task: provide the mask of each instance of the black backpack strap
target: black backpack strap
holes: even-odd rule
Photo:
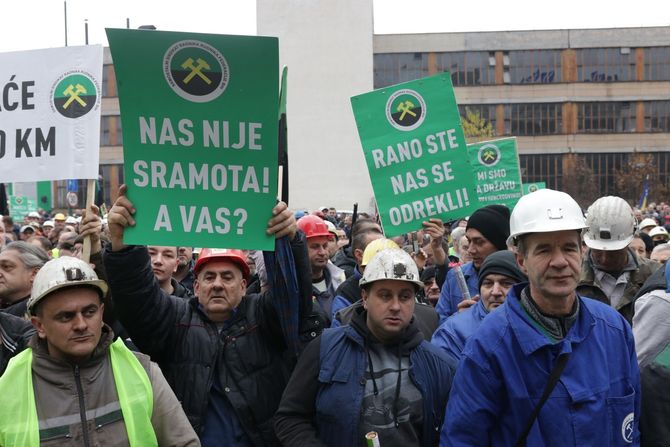
[[[534,409],[517,441],[514,445],[516,447],[522,447],[541,409],[556,385],[567,363],[569,357],[569,353],[565,353],[560,355],[551,373],[548,381],[545,387],[542,397]]]

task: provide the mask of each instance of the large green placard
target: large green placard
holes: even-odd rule
[[[503,204],[512,209],[523,194],[516,138],[508,138],[486,141],[468,145],[468,152],[475,175],[477,184],[476,188],[479,201],[481,207],[493,204]]]
[[[468,215],[478,207],[472,169],[468,161],[467,150],[449,73],[442,74],[385,88],[350,98],[379,211],[386,236],[391,237],[419,229],[423,221],[435,217],[447,220]]]
[[[123,129],[124,171],[129,197],[136,207],[136,226],[125,231],[125,243],[219,248],[274,249],[274,240],[264,232],[277,196],[278,87],[279,83],[278,42],[276,38],[134,30],[108,29],[107,33],[116,73]]]

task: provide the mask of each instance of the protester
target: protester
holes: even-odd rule
[[[645,232],[643,233],[649,234],[650,231],[657,226],[658,226],[658,222],[655,220],[651,218],[645,218],[638,224],[638,228],[640,232]]]
[[[440,289],[436,281],[436,267],[434,265],[426,267],[421,273],[420,278],[421,282],[425,285],[422,292],[420,301],[427,303],[434,307],[435,307],[439,298],[440,293]]]
[[[654,246],[665,243],[667,243],[670,239],[668,232],[663,226],[658,226],[651,229],[649,235],[652,239]]]
[[[666,243],[655,246],[651,254],[650,259],[657,262],[661,264],[665,264],[670,256],[670,243]]]
[[[317,216],[311,215],[299,218],[297,226],[304,233],[307,240],[307,249],[309,256],[310,270],[312,277],[312,295],[314,300],[320,307],[327,326],[331,324],[333,312],[333,300],[336,291],[346,278],[343,270],[331,262],[328,249],[333,236],[323,219]]]
[[[628,246],[634,235],[635,220],[632,209],[624,199],[612,195],[596,200],[588,209],[586,222],[587,228],[584,234],[584,241],[589,248],[584,260],[577,289],[578,294],[604,302],[617,310],[631,323],[634,311],[633,299],[646,280],[660,265],[655,262],[636,256]]]
[[[194,263],[193,256],[193,248],[181,246],[178,249],[178,262],[177,269],[172,276],[185,288],[186,288],[191,295],[193,295],[193,283],[195,278],[193,272]]]
[[[422,287],[416,266],[410,256],[401,249],[387,249],[379,252],[366,267],[361,282],[364,306],[355,313],[350,325],[327,330],[307,347],[300,359],[282,398],[275,424],[277,435],[285,446],[323,445],[336,447],[364,445],[368,433],[375,432],[378,443],[385,447],[402,446],[434,446],[437,442],[451,383],[452,366],[445,356],[423,339],[412,318],[416,292]]]
[[[160,246],[152,245],[147,247],[151,261],[152,270],[162,290],[171,295],[186,299],[190,299],[192,295],[188,291],[185,287],[180,284],[172,275],[176,272],[179,261],[178,256],[178,252],[179,248],[175,246]]]
[[[0,377],[3,374],[10,359],[27,347],[28,341],[34,332],[33,326],[28,322],[22,318],[17,317],[8,313],[0,312]]]
[[[608,305],[577,295],[576,290],[582,259],[580,231],[587,227],[580,207],[568,194],[548,189],[542,189],[522,197],[513,210],[510,221],[510,242],[515,245],[517,262],[530,281],[513,287],[501,308],[487,316],[466,344],[453,384],[441,437],[442,446],[502,446],[525,445],[597,446],[639,444],[640,390],[639,372],[631,330],[624,318]]]
[[[0,311],[23,318],[26,313],[26,307],[36,273],[49,259],[48,255],[42,249],[24,241],[16,241],[4,246],[0,251]]]
[[[640,258],[648,258],[646,251],[646,245],[639,232],[635,232],[631,241],[627,247],[632,250],[634,254],[636,254]]]
[[[196,446],[200,444],[181,407],[158,367],[142,354],[132,353],[121,341],[113,342],[113,332],[102,321],[103,307],[102,298],[107,292],[107,283],[98,279],[89,265],[76,258],[66,257],[50,261],[37,273],[28,306],[31,320],[37,332],[29,341],[29,348],[14,358],[0,380],[0,392],[3,402],[0,412],[0,446],[60,445],[153,445]]]
[[[362,217],[359,216],[351,230],[350,237],[352,244],[351,246],[340,249],[333,258],[333,263],[340,268],[343,269],[347,278],[354,274],[357,263],[357,258],[354,252],[355,249],[359,249],[361,256],[364,249],[359,246],[355,248],[356,238],[360,236],[364,238],[363,234],[370,233],[376,233],[383,237],[383,233],[379,224],[375,221],[371,219]]]
[[[468,251],[473,260],[460,267],[465,279],[470,297],[478,294],[478,271],[487,256],[494,252],[507,249],[506,240],[509,235],[509,220],[510,212],[507,207],[500,205],[490,205],[476,210],[467,222],[466,231],[466,236],[469,242]],[[451,269],[448,273],[436,308],[442,322],[457,311],[458,305],[465,297],[459,287],[455,269]]]
[[[465,343],[477,330],[486,316],[505,302],[506,296],[514,284],[527,281],[527,276],[519,269],[513,252],[503,250],[490,254],[483,263],[479,272],[479,298],[477,303],[443,322],[433,335],[431,343],[443,349],[456,362],[460,361]]]
[[[248,267],[240,250],[202,249],[195,266],[194,298],[188,301],[167,295],[154,279],[146,247],[124,245],[123,238],[125,227],[134,225],[135,206],[125,197],[125,185],[107,216],[112,246],[104,252],[105,265],[119,318],[140,350],[158,362],[204,446],[239,445],[271,446],[278,444],[272,426],[272,420],[301,344],[317,336],[323,327],[323,322],[316,320],[312,311],[310,272],[304,236],[297,228],[294,218],[283,202],[274,207],[266,233],[276,236],[275,250],[281,257],[266,252],[265,268],[272,279],[270,290],[260,295],[245,295]],[[296,284],[297,290],[292,292],[287,283]],[[282,272],[295,272],[292,277]]]
[[[363,291],[360,285],[360,279],[356,285],[350,278],[343,284],[349,284],[348,290],[340,290],[346,294],[348,300],[355,300],[350,306],[341,309],[334,315],[331,327],[337,327],[350,323],[352,319],[363,306]],[[414,307],[414,318],[417,327],[426,340],[430,340],[439,323],[439,319],[435,310],[432,306],[418,302],[419,290],[417,293],[417,302]],[[392,240],[383,238],[379,238],[371,241],[365,248],[361,262],[360,269],[364,274],[367,264],[380,252],[389,249],[399,249],[398,245]]]

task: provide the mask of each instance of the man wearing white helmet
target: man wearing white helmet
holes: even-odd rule
[[[577,292],[581,295],[601,301],[615,308],[631,323],[634,312],[633,304],[635,296],[649,276],[661,266],[657,263],[637,256],[633,250],[627,247],[633,238],[635,229],[635,219],[633,211],[629,204],[622,198],[608,195],[597,200],[588,208],[586,223],[587,227],[584,236],[584,242],[589,248],[583,262]]]
[[[668,231],[664,227],[660,226],[656,226],[650,230],[649,235],[652,239],[654,246],[661,245],[659,244],[667,243],[670,238]]]
[[[177,399],[157,366],[147,356],[129,351],[120,339],[114,342],[114,333],[102,321],[104,307],[103,298],[108,292],[107,284],[98,278],[90,266],[77,258],[64,257],[47,262],[36,275],[28,305],[31,321],[37,332],[29,341],[28,348],[11,360],[5,373],[0,379],[0,394],[4,403],[0,408],[0,446],[134,445],[151,446],[164,445],[197,446],[198,441]]]
[[[580,232],[587,226],[579,206],[568,194],[544,188],[522,197],[513,210],[510,221],[510,241],[517,249],[516,260],[530,282],[515,285],[508,293],[504,304],[487,316],[466,345],[454,381],[441,438],[442,446],[510,446],[517,445],[540,446],[572,446],[639,445],[640,379],[631,330],[624,318],[609,306],[577,294],[576,290],[582,259]]]
[[[655,227],[659,225],[658,224],[657,221],[651,218],[645,218],[639,223],[638,228],[641,231],[647,234]]]
[[[276,415],[275,431],[284,446],[364,446],[367,438],[375,438],[383,446],[434,446],[437,442],[451,383],[453,365],[440,350],[424,340],[412,317],[416,293],[422,285],[415,262],[404,250],[396,248],[382,250],[367,264],[361,282],[363,305],[354,315],[349,325],[328,329],[317,339],[310,343],[301,356],[288,384]]]

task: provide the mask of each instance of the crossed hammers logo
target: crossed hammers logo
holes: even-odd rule
[[[64,95],[69,97],[67,101],[63,104],[63,109],[67,109],[73,101],[77,101],[82,107],[86,107],[86,103],[79,95],[88,93],[87,92],[86,88],[80,84],[73,85],[71,83],[63,92]]]
[[[183,83],[188,84],[196,75],[209,85],[212,81],[202,72],[203,69],[207,70],[211,69],[210,65],[203,59],[199,58],[196,61],[198,65],[194,65],[193,59],[189,57],[185,62],[181,64],[181,67],[186,69],[187,68],[192,71],[184,78]]]

